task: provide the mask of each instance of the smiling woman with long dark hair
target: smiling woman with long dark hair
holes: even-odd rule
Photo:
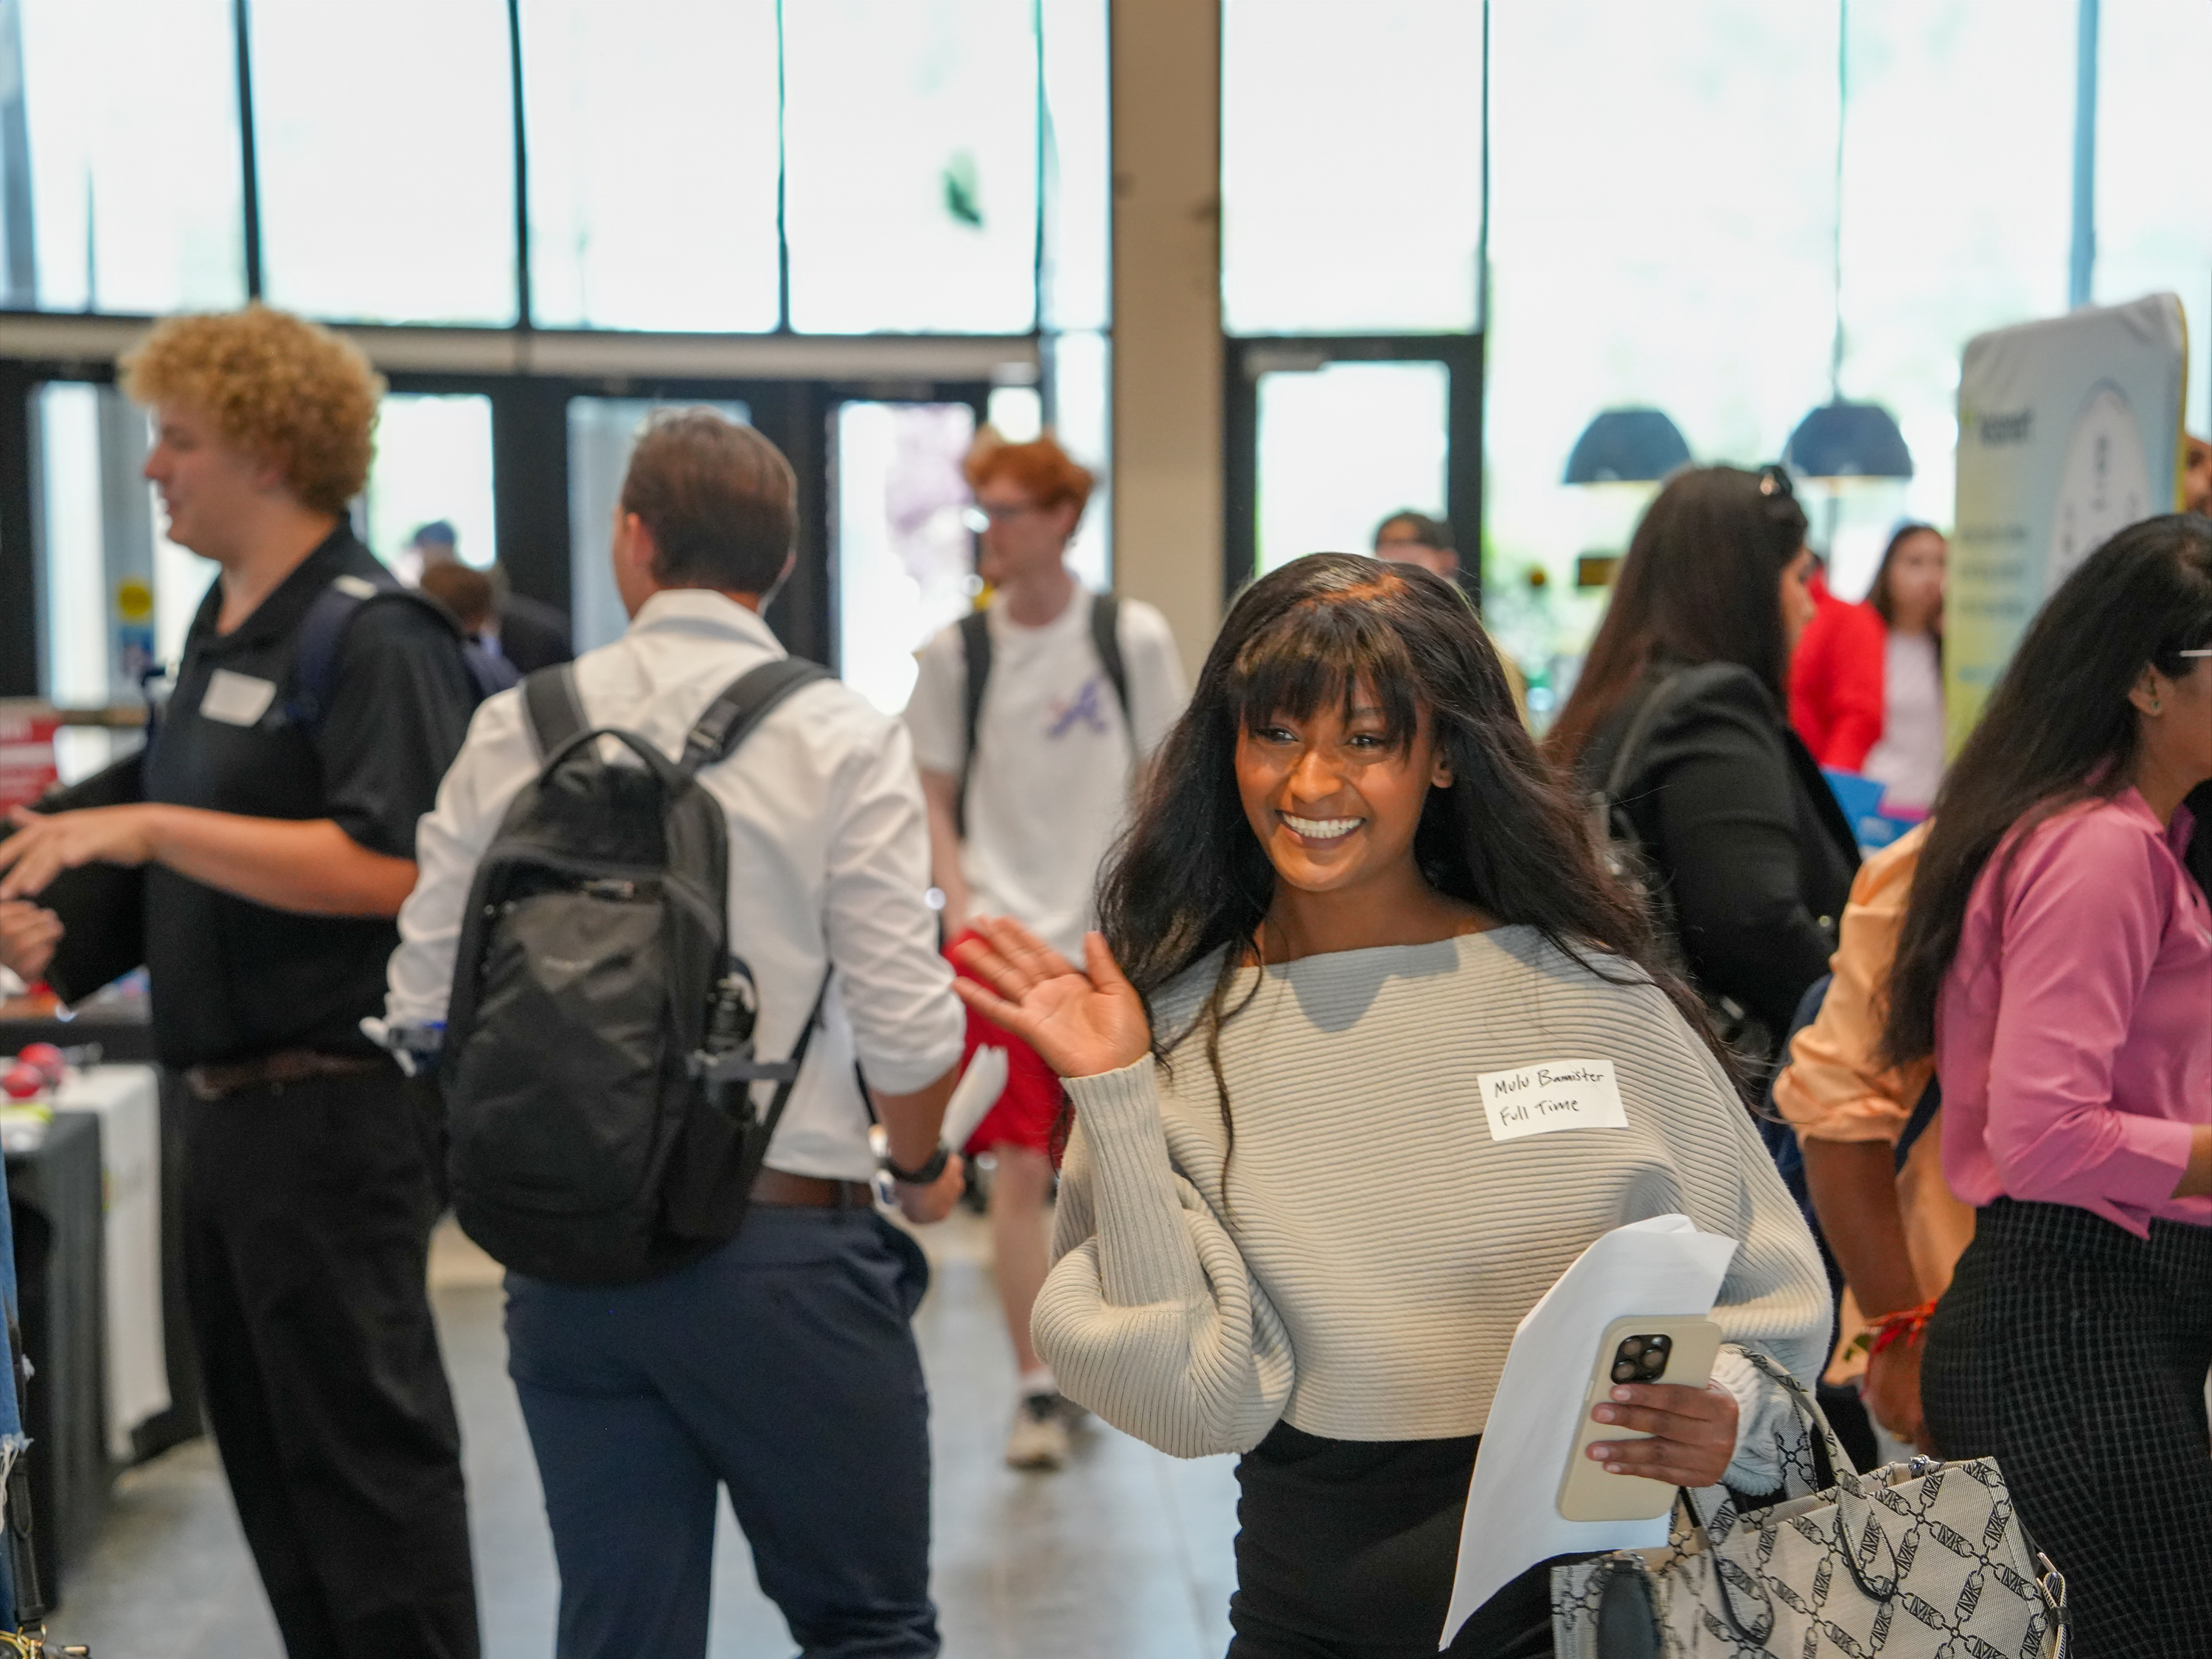
[[[1103,924],[1079,971],[1015,924],[985,920],[966,960],[991,989],[963,984],[970,1004],[1029,1041],[1067,1081],[1073,1109],[1052,1273],[1036,1310],[1035,1336],[1067,1394],[1116,1425],[1179,1455],[1243,1452],[1234,1659],[1433,1654],[1440,1634],[1476,1443],[1516,1323],[1580,1251],[1610,1228],[1674,1210],[1741,1243],[1715,1315],[1728,1336],[1810,1376],[1824,1358],[1828,1299],[1818,1259],[1684,988],[1658,965],[1644,917],[1602,874],[1573,800],[1520,726],[1499,662],[1463,595],[1425,571],[1316,554],[1262,578],[1233,606],[1101,893]],[[1686,1486],[1773,1490],[1778,1390],[1725,1351],[1715,1386],[1621,1389],[1597,1418],[1653,1437],[1601,1445],[1607,1467]],[[1540,1133],[1492,1133],[1478,1075],[1567,1062],[1612,1082]],[[1505,1656],[1551,1652],[1547,1582],[1540,1565],[1474,1615],[1449,1651]]]

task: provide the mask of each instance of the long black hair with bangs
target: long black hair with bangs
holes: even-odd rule
[[[1523,727],[1498,653],[1464,593],[1422,568],[1328,552],[1295,560],[1252,583],[1235,602],[1206,659],[1185,713],[1160,748],[1135,817],[1101,877],[1101,931],[1151,1015],[1162,988],[1218,951],[1222,961],[1198,1022],[1182,1031],[1163,1033],[1153,1018],[1155,1054],[1164,1062],[1188,1036],[1200,1034],[1233,1145],[1234,1127],[1218,1056],[1219,1028],[1242,1009],[1227,1006],[1238,970],[1254,960],[1257,936],[1275,896],[1276,872],[1244,814],[1234,769],[1238,737],[1283,715],[1302,720],[1333,701],[1346,707],[1364,687],[1381,712],[1392,744],[1411,745],[1425,714],[1455,781],[1430,792],[1417,828],[1413,855],[1429,885],[1507,924],[1528,924],[1603,979],[1655,981],[1735,1076],[1696,997],[1663,963],[1650,922],[1635,899],[1604,872],[1577,799]]]

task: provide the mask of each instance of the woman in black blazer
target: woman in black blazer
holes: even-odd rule
[[[1803,994],[1825,974],[1858,858],[1852,832],[1819,769],[1785,717],[1789,655],[1811,611],[1804,515],[1783,471],[1711,467],[1680,472],[1659,493],[1638,526],[1581,677],[1548,739],[1553,751],[1593,794],[1611,785],[1662,890],[1662,919],[1671,923],[1690,974],[1753,1070],[1772,1066]]]

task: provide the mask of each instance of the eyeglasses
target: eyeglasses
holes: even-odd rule
[[[1024,514],[1042,510],[1038,504],[1031,502],[1015,504],[975,504],[963,510],[962,519],[963,525],[972,532],[981,534],[993,526]]]

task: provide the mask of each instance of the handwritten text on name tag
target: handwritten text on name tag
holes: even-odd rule
[[[1613,1061],[1598,1059],[1556,1060],[1513,1070],[1479,1073],[1477,1079],[1493,1140],[1500,1141],[1565,1129],[1627,1126]]]

